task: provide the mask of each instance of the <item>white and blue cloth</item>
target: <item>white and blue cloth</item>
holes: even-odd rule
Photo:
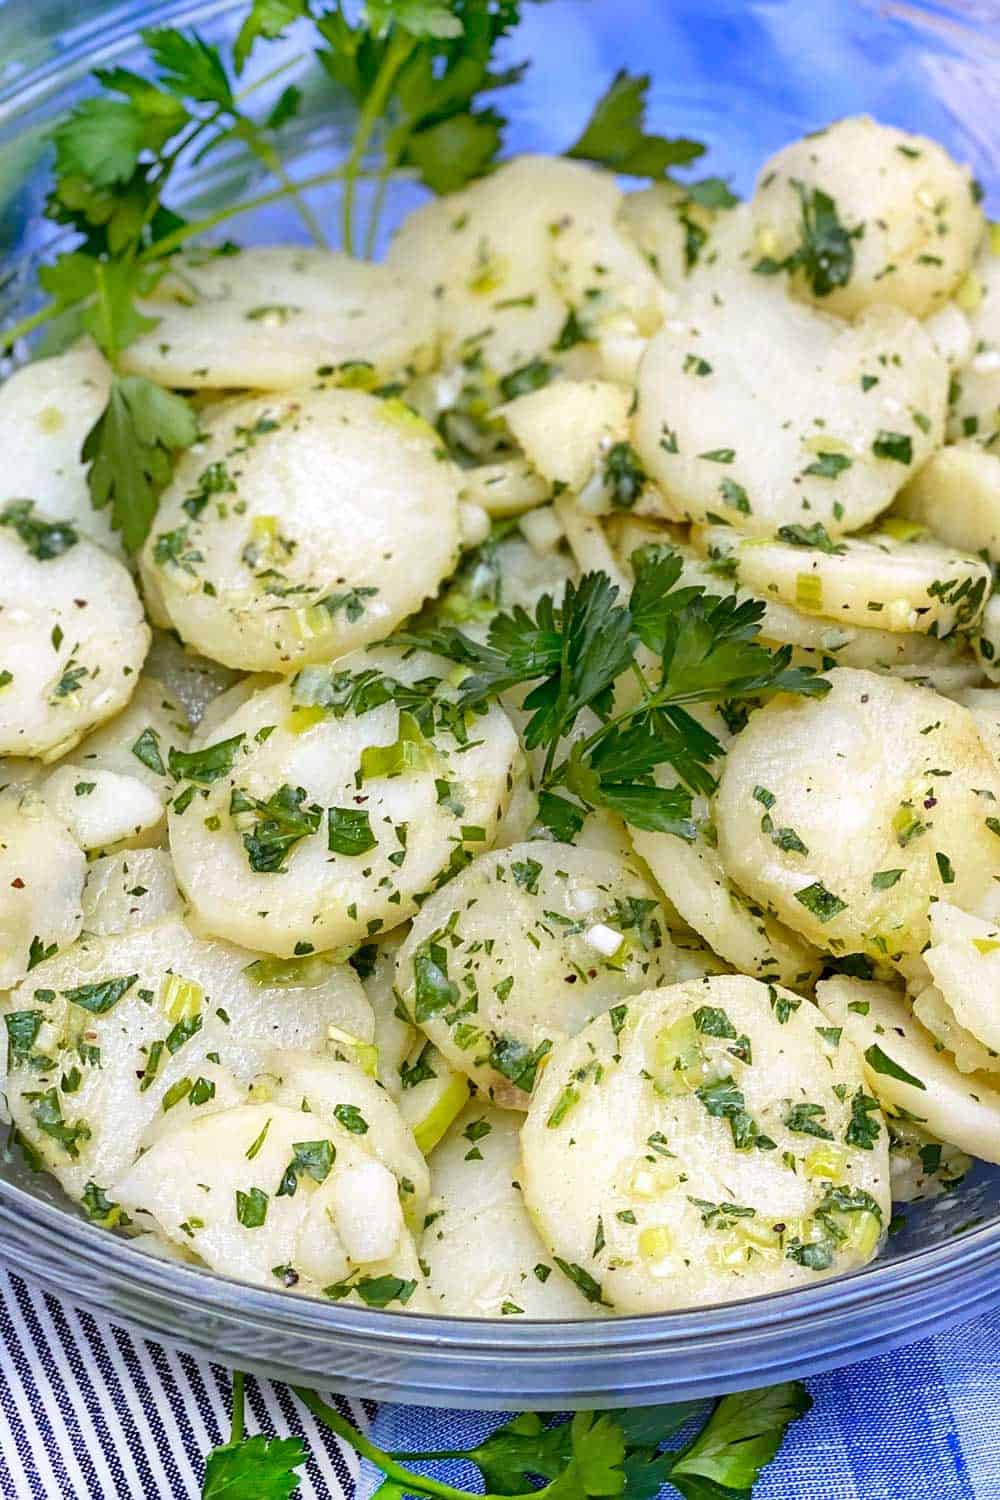
[[[198,1500],[206,1452],[229,1437],[230,1372],[154,1343],[39,1291],[14,1274],[0,1273],[0,1500]],[[1000,1500],[1000,1313],[967,1326],[808,1382],[815,1403],[811,1413],[793,1427],[779,1456],[758,1484],[758,1500]],[[311,1455],[300,1489],[301,1500],[369,1500],[379,1481],[350,1449],[317,1424],[286,1387],[261,1379],[247,1384],[247,1430],[301,1435]],[[374,1404],[329,1397],[385,1448],[466,1448],[500,1420],[479,1414]],[[454,1475],[465,1484],[471,1471]]]

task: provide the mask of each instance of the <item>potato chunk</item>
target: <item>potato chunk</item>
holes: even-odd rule
[[[0,991],[14,986],[44,957],[72,943],[80,933],[83,917],[81,901],[86,870],[85,855],[62,821],[52,813],[36,789],[14,786],[0,792]]]

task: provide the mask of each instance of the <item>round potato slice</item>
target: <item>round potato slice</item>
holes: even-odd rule
[[[918,323],[894,307],[872,308],[852,326],[787,299],[779,288],[752,277],[716,292],[697,295],[651,340],[640,369],[632,438],[646,470],[662,491],[667,517],[704,523],[718,516],[741,530],[764,536],[784,524],[822,525],[832,537],[870,523],[943,439],[948,368]]]
[[[474,1102],[463,1111],[431,1158],[432,1207],[419,1250],[426,1268],[428,1298],[435,1311],[465,1317],[589,1318],[601,1313],[554,1264],[525,1209],[520,1184],[520,1115]]]
[[[780,698],[755,713],[727,752],[715,805],[720,856],[731,877],[797,932],[834,953],[864,950],[880,961],[899,962],[920,953],[928,936],[928,910],[941,897],[972,910],[993,887],[1000,844],[988,825],[1000,787],[1000,776],[969,711],[933,692],[886,676],[840,668],[830,673],[831,692],[820,700]]]
[[[944,1050],[948,1052],[960,1073],[982,1072],[995,1074],[1000,1073],[1000,1055],[984,1046],[973,1033],[959,1023],[956,1014],[938,987],[932,984],[920,989],[915,983],[911,989],[911,1003],[914,1016]]]
[[[426,1162],[414,1139],[413,1133],[388,1093],[354,1061],[302,1051],[270,1049],[262,1055],[262,1071],[253,1087],[254,1102],[275,1102],[293,1109],[306,1110],[322,1125],[333,1119],[356,1138],[355,1142],[391,1171],[396,1179],[405,1218],[414,1229],[422,1229],[429,1191],[429,1175]]]
[[[720,202],[718,209],[692,200],[680,184],[655,183],[648,188],[625,194],[619,217],[620,224],[637,243],[658,276],[670,288],[681,293],[719,259],[720,243],[728,243],[735,220],[747,217],[747,210],[742,205],[733,213],[731,203]],[[748,246],[751,238],[748,225],[744,237]]]
[[[972,633],[970,639],[977,660],[985,676],[993,683],[1000,683],[1000,594],[994,594],[988,599]]]
[[[80,931],[83,919],[81,901],[86,871],[86,857],[63,823],[50,810],[34,788],[12,787],[0,792],[0,990],[8,989],[20,981],[41,959],[74,942]]]
[[[76,843],[87,852],[97,852],[128,842],[136,845],[151,842],[151,833],[163,820],[164,806],[159,797],[137,778],[102,769],[85,770],[80,764],[64,762],[48,777],[42,793],[54,816],[68,829]]]
[[[538,840],[483,855],[423,905],[399,954],[396,985],[404,1007],[450,1062],[505,1107],[526,1109],[543,1060],[558,1042],[580,1031],[592,1017],[634,994],[673,977],[673,951],[657,896],[635,867],[615,856]]]
[[[971,352],[970,358],[958,371],[953,386],[948,435],[954,442],[964,438],[977,438],[985,444],[995,438],[1000,429],[1000,232],[996,225],[991,225],[988,238],[967,281],[960,290],[959,300],[969,316]]]
[[[127,706],[92,733],[75,750],[73,758],[84,772],[102,770],[133,779],[152,792],[165,804],[174,789],[174,782],[169,770],[171,751],[184,751],[189,745],[190,730],[185,710],[159,680],[144,671]]]
[[[797,294],[848,318],[876,303],[892,303],[922,318],[942,305],[966,276],[984,226],[970,170],[959,166],[937,142],[879,123],[867,115],[845,118],[788,145],[764,162],[752,204],[762,268],[776,272],[792,261],[791,289]]]
[[[959,552],[928,537],[921,527],[917,535],[898,536],[892,523],[885,529],[833,542],[821,528],[782,528],[776,540],[742,539],[728,526],[715,526],[695,531],[693,538],[702,554],[723,560],[735,578],[759,595],[771,595],[800,611],[813,612],[831,621],[863,626],[875,621],[886,631],[931,633],[940,640],[958,629],[973,626],[981,614],[991,585],[991,569],[981,557]]]
[[[1000,1164],[1000,1095],[993,1075],[959,1073],[950,1057],[912,1016],[902,995],[888,986],[839,977],[817,984],[817,1000],[827,1016],[863,1054],[866,1083],[888,1114],[896,1111],[918,1121],[933,1137],[950,1142],[971,1156]]]
[[[513,727],[497,705],[468,722],[455,708],[456,691],[447,683],[451,665],[424,653],[366,652],[258,693],[218,729],[215,743],[198,752],[191,769],[192,784],[175,798],[170,815],[170,837],[179,884],[206,929],[281,956],[356,944],[402,923],[417,909],[417,898],[459,866],[467,851],[488,847],[512,789],[519,748]]]
[[[0,450],[5,458],[0,476],[0,510],[7,500],[32,499],[43,513],[70,521],[83,533],[113,551],[120,551],[120,542],[111,527],[108,508],[97,512],[91,503],[81,450],[86,437],[107,403],[111,374],[108,364],[94,346],[85,344],[55,357],[37,360],[16,371],[0,387]]]
[[[814,1282],[819,1274],[849,1271],[873,1258],[890,1209],[887,1136],[874,1114],[860,1139],[852,1102],[862,1090],[861,1059],[808,1000],[743,976],[716,976],[645,993],[595,1022],[557,1048],[539,1084],[522,1134],[524,1199],[545,1245],[586,1295],[621,1312],[651,1312],[749,1296]]]
[[[123,1206],[151,1214],[168,1238],[193,1250],[212,1269],[250,1283],[358,1301],[378,1277],[398,1277],[394,1297],[377,1305],[410,1306],[420,1278],[413,1246],[404,1224],[393,1175],[371,1157],[337,1121],[314,1121],[307,1112],[271,1104],[249,1104],[213,1113],[165,1132],[113,1188]],[[359,1233],[358,1214],[367,1215],[367,1234]]]
[[[132,579],[123,564],[64,522],[48,522],[26,502],[17,502],[0,511],[0,577],[3,581],[0,626],[0,753],[54,759],[65,754],[90,730],[122,709],[133,693],[151,638]]]
[[[206,655],[236,668],[287,673],[308,662],[327,661],[382,638],[433,594],[457,557],[459,471],[441,459],[432,430],[398,401],[383,401],[359,391],[333,390],[245,400],[225,407],[209,424],[205,440],[181,457],[142,557],[144,576],[152,579],[180,636]]]
[[[389,249],[387,265],[415,276],[437,304],[443,364],[452,365],[473,353],[499,375],[513,375],[554,349],[572,313],[585,338],[594,338],[608,324],[649,335],[662,318],[663,292],[646,260],[615,222],[622,196],[614,176],[577,162],[552,157],[526,156],[514,159],[463,190],[428,203],[407,217]]]
[[[993,562],[1000,562],[1000,457],[969,442],[946,447],[933,454],[897,498],[894,508],[899,515],[926,526],[945,545],[970,552],[985,552]]]
[[[325,379],[362,379],[374,386],[397,374],[428,368],[435,352],[434,309],[430,298],[400,269],[354,260],[344,253],[293,246],[268,245],[249,248],[232,255],[194,255],[177,260],[142,309],[157,320],[155,328],[136,339],[123,354],[123,366],[163,385],[197,389],[240,388],[281,391]]]
[[[10,1058],[7,1092],[12,1118],[71,1196],[80,1196],[89,1180],[106,1189],[132,1163],[151,1123],[170,1113],[176,1122],[215,1104],[212,1063],[247,1084],[259,1070],[261,1045],[315,1049],[326,1042],[330,1025],[343,1032],[372,1031],[371,1011],[351,969],[326,966],[319,985],[272,983],[254,955],[220,942],[198,938],[177,916],[103,937],[86,937],[38,966],[10,993],[4,1008]],[[67,1092],[60,1083],[67,1076],[77,1085]]]
[[[169,853],[159,849],[133,849],[91,860],[88,864],[82,900],[84,930],[96,936],[105,936],[148,925],[179,912],[181,904]]]

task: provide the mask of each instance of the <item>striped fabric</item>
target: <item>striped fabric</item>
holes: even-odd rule
[[[198,1500],[205,1453],[228,1436],[230,1381],[226,1370],[156,1345],[33,1289],[16,1275],[0,1272],[0,1500]],[[794,1429],[778,1459],[762,1478],[756,1500],[968,1500],[1000,1500],[1000,1319],[1000,1314],[809,1383],[816,1406]],[[335,1439],[279,1383],[247,1382],[247,1430],[302,1435],[311,1456],[299,1493],[301,1500],[370,1500],[379,1477]],[[466,1447],[492,1425],[483,1415],[357,1403],[330,1397],[354,1423],[372,1427],[375,1440],[387,1448]],[[470,1471],[455,1470],[454,1480],[468,1484]]]

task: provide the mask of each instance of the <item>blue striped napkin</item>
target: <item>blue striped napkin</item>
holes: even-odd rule
[[[224,1368],[169,1350],[37,1291],[15,1275],[0,1272],[0,1497],[4,1500],[198,1500],[205,1452],[228,1437],[230,1380]],[[968,1326],[809,1382],[815,1405],[808,1417],[797,1424],[757,1490],[763,1500],[1000,1500],[1000,1313]],[[368,1500],[379,1484],[375,1473],[313,1419],[284,1386],[252,1379],[247,1386],[247,1431],[301,1434],[311,1455],[301,1486],[301,1500]],[[329,1398],[355,1423],[369,1428],[382,1447],[467,1447],[500,1418]],[[456,1469],[454,1478],[468,1484],[469,1476]]]

